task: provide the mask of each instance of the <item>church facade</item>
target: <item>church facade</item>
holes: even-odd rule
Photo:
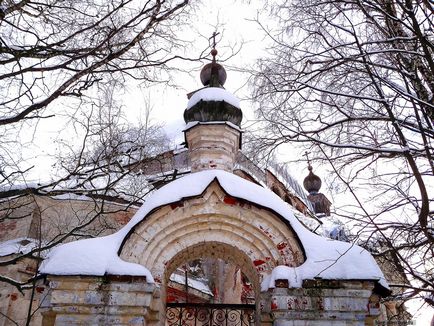
[[[75,241],[54,248],[40,266],[39,273],[44,276],[45,285],[40,294],[41,303],[39,324],[46,325],[373,325],[375,319],[380,313],[380,297],[390,293],[384,276],[371,254],[364,249],[352,244],[324,238],[310,231],[295,215],[312,210],[312,202],[319,213],[329,214],[330,202],[318,193],[321,181],[311,173],[304,183],[311,199],[310,204],[302,198],[285,193],[285,187],[275,179],[272,191],[237,167],[242,140],[241,120],[242,114],[238,99],[223,88],[226,75],[224,68],[215,61],[217,51],[212,49],[213,61],[204,67],[201,74],[203,88],[191,94],[184,115],[186,126],[184,133],[192,172],[162,186],[148,197],[145,203],[126,224],[114,233],[95,238]],[[238,290],[232,290],[236,295],[226,295],[226,302],[216,302],[217,293],[197,294],[205,302],[174,302],[170,300],[171,276],[181,266],[200,259],[217,260],[236,266],[237,275],[233,284],[248,284],[253,297],[247,302],[242,302]],[[305,218],[315,220],[314,215]]]

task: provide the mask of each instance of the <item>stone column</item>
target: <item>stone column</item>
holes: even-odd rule
[[[88,277],[76,276],[49,276],[49,288],[42,306],[43,326],[58,325],[158,325],[158,312],[150,310],[156,288],[155,284],[147,283],[145,277],[122,276]]]
[[[261,294],[261,308],[263,316],[270,315],[274,326],[289,326],[308,325],[313,326],[342,325],[363,326],[369,324],[370,321],[378,315],[378,311],[369,309],[370,305],[370,300],[375,283],[368,281],[339,281],[317,280],[307,280],[303,282],[303,288],[288,288],[288,282],[276,280],[276,288],[271,289],[267,292]]]

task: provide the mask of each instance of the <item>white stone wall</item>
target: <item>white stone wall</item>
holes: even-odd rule
[[[43,326],[58,325],[150,325],[155,324],[156,312],[150,309],[152,298],[159,294],[154,284],[148,284],[144,278],[136,277],[70,277],[51,276],[49,290],[43,304]]]
[[[241,132],[238,130],[225,124],[199,124],[185,131],[185,137],[188,145],[190,161],[192,162],[191,171],[193,172],[210,169],[220,169],[232,172],[236,158],[237,153],[240,147],[240,142]]]
[[[311,326],[336,325],[355,326],[370,325],[372,321],[378,314],[378,310],[370,309],[370,302],[376,298],[371,295],[375,283],[368,281],[325,281],[317,280],[304,283],[304,288],[297,288],[277,287],[261,295],[261,307],[262,315],[267,317],[277,326]]]

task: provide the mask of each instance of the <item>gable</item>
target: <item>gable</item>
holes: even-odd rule
[[[144,266],[150,270],[155,279],[161,280],[167,265],[182,251],[187,251],[186,255],[191,260],[202,257],[214,257],[223,258],[225,253],[218,250],[222,247],[226,247],[227,255],[229,260],[234,256],[244,257],[244,265],[250,264],[258,274],[269,274],[274,267],[281,265],[295,267],[301,265],[305,259],[304,253],[299,240],[286,219],[278,216],[268,209],[242,199],[231,196],[226,193],[217,180],[213,180],[208,186],[203,193],[163,206],[149,215],[133,228],[125,240],[120,252],[121,258]],[[212,242],[215,250],[210,247],[206,250],[202,249]]]

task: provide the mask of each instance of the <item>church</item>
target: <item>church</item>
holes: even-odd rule
[[[313,173],[311,165],[303,184],[309,195],[290,177],[276,170],[260,170],[242,154],[241,106],[238,99],[223,87],[227,76],[224,67],[216,62],[217,51],[212,49],[213,61],[203,67],[200,77],[203,88],[189,94],[184,117],[186,150],[164,156],[164,160],[174,163],[153,178],[155,188],[135,214],[116,226],[116,232],[93,238],[69,242],[51,249],[38,268],[41,285],[36,295],[40,305],[34,325],[347,325],[372,325],[381,313],[380,299],[391,293],[386,277],[371,254],[357,245],[324,237],[314,232],[321,223],[319,217],[329,215],[331,202],[320,192],[321,179]],[[169,181],[164,176],[177,174]],[[11,295],[4,293],[10,303]]]

